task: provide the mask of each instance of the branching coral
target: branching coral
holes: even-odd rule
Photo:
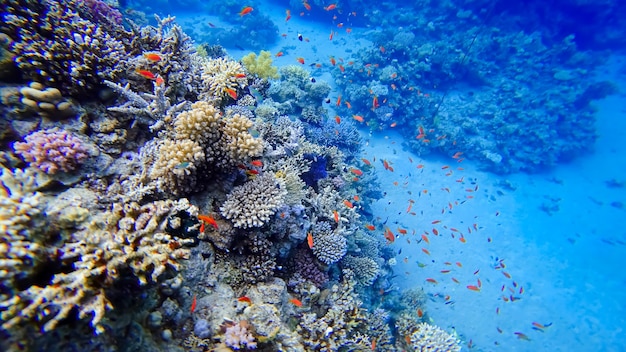
[[[415,351],[426,352],[458,352],[461,350],[460,341],[452,335],[436,326],[425,323],[420,323],[417,328],[410,336],[410,340]]]
[[[246,117],[235,113],[233,117],[224,119],[224,125],[222,129],[223,134],[219,144],[225,154],[228,164],[233,165],[243,162],[247,159],[252,157],[259,156],[263,150],[263,144],[261,140],[253,137],[248,131],[254,124]]]
[[[34,167],[38,168],[46,173],[53,174],[59,171],[67,172],[73,170],[87,158],[87,151],[80,139],[63,130],[56,128],[47,130],[37,131],[32,133],[25,137],[26,142],[15,142],[14,147],[15,151]]]
[[[75,232],[56,254],[58,260],[68,265],[74,270],[67,272],[56,272],[48,285],[42,286],[33,285],[0,303],[2,324],[3,329],[11,329],[19,324],[33,320],[43,324],[43,331],[49,331],[55,328],[59,322],[76,309],[80,319],[90,318],[92,326],[98,331],[103,331],[101,321],[105,314],[112,306],[105,293],[107,289],[111,289],[117,280],[130,274],[141,285],[158,281],[167,268],[178,269],[180,260],[188,258],[188,251],[182,246],[192,240],[178,239],[166,233],[165,229],[181,222],[172,220],[184,212],[190,216],[197,215],[197,210],[185,200],[174,201],[158,201],[141,206],[135,203],[125,204],[115,204],[112,210],[95,216],[82,230]]]
[[[227,199],[220,208],[221,215],[232,221],[234,226],[240,228],[246,228],[259,227],[263,226],[283,203],[285,194],[284,186],[272,174],[266,173],[242,185],[236,187],[228,194]]]
[[[220,99],[230,96],[229,90],[235,91],[246,82],[245,77],[245,73],[242,65],[237,62],[224,58],[219,58],[215,59],[209,59],[204,62],[203,67],[202,78],[204,86],[205,96],[200,97],[210,99]]]
[[[268,51],[264,51],[262,50],[258,56],[253,52],[243,57],[242,61],[247,71],[261,78],[268,79],[275,79],[279,77],[278,70],[276,67],[272,66],[272,62],[271,53]]]
[[[341,264],[344,267],[352,270],[355,276],[355,280],[358,284],[363,286],[367,286],[371,285],[379,274],[379,267],[377,263],[372,259],[367,257],[357,257],[350,255],[343,257]]]
[[[189,175],[196,170],[198,164],[204,160],[205,154],[200,145],[196,142],[188,139],[177,140],[163,139],[160,143],[157,149],[157,157],[149,175],[152,180],[159,180],[161,189],[166,189],[172,192],[187,192],[193,189],[195,182],[192,182]]]

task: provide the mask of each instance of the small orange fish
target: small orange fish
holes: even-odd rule
[[[374,110],[380,107],[377,96],[374,96],[372,102],[372,110]]]
[[[336,65],[336,61],[334,57],[331,57],[330,60],[331,64],[334,66]]]
[[[384,236],[389,242],[389,243],[393,243],[395,240],[395,235],[387,228],[385,231]]]
[[[465,243],[466,243],[466,239],[462,236],[460,236],[459,239],[460,242]]]
[[[307,11],[310,11],[311,10],[311,6],[305,1],[304,0],[303,5]]]
[[[341,95],[339,95],[336,102],[336,106],[339,106],[337,107],[341,106]]]
[[[156,80],[157,76],[151,72],[147,70],[141,70],[139,69],[135,71],[137,73],[143,77],[147,79],[154,80]]]
[[[424,281],[430,282],[428,283],[438,284],[438,283],[435,279],[431,278],[428,278]]]
[[[229,88],[225,88],[226,93],[232,98],[232,99],[237,100],[237,92],[233,89]]]
[[[213,226],[215,230],[218,230],[218,225],[214,218],[210,216],[204,215],[198,215],[198,219],[203,222],[205,222]]]
[[[341,118],[337,115],[336,117],[335,115],[335,120],[337,124],[340,124],[341,122]]]
[[[275,53],[275,57],[280,57],[284,55],[285,54],[281,51],[279,52],[276,54]]]
[[[350,109],[352,108],[351,104],[348,102],[346,101],[344,102],[347,108]]]
[[[430,252],[425,248],[420,249],[423,250],[421,251],[428,255],[430,255]]]
[[[307,243],[310,249],[312,249],[314,245],[313,237],[310,231],[307,235]]]
[[[148,60],[154,62],[158,62],[162,60],[161,56],[155,53],[147,53],[143,56]]]
[[[371,166],[371,163],[368,159],[362,158],[361,161],[362,159],[363,163],[369,166]]]
[[[482,287],[482,283],[480,279],[478,277],[477,282],[477,287],[481,288]]]
[[[263,162],[260,160],[254,160],[251,162],[251,166],[252,165],[256,167],[263,167]]]
[[[375,230],[376,227],[375,226],[371,224],[369,224],[365,225],[366,228],[371,231]]]
[[[364,173],[360,170],[355,168],[350,168],[350,171],[354,174],[358,176],[362,176],[363,174]]]
[[[391,128],[393,128],[397,126],[397,122],[392,122],[390,125]]]
[[[353,119],[361,123],[365,122],[364,121],[364,118],[362,116],[356,115],[351,116],[353,117]]]
[[[511,277],[511,276],[508,272],[502,271],[502,273],[505,277],[510,279]]]
[[[480,292],[480,288],[474,285],[468,285],[467,287],[468,289],[473,291]]]
[[[291,17],[291,13],[289,9],[286,10],[286,15],[285,22],[289,21]]]
[[[302,302],[299,300],[295,298],[293,298],[288,301],[297,307],[302,307]]]
[[[246,75],[243,73],[237,73],[236,75],[235,73],[235,78],[239,79],[246,78]]]
[[[155,84],[158,86],[162,85],[164,83],[164,79],[160,76],[157,76],[155,80]]]
[[[239,16],[242,17],[245,15],[249,14],[254,10],[253,7],[249,6],[245,6],[239,13]]]
[[[345,71],[345,67],[343,65],[339,64],[338,67],[343,74]]]
[[[329,5],[323,8],[325,9],[323,10],[330,11],[337,8],[337,5],[335,4],[331,4]]]
[[[418,317],[421,318],[422,318],[424,313],[423,312],[421,308],[418,308],[417,313]]]
[[[194,294],[191,305],[190,309],[190,313],[193,313],[195,311],[197,304],[197,298],[196,294]]]
[[[462,263],[461,262],[457,262],[455,263],[458,267],[462,267]]]
[[[332,29],[329,36],[329,40],[333,41],[332,40],[334,35],[334,31]]]
[[[459,280],[453,277],[452,278],[451,277],[452,281],[456,283],[456,284],[460,284]]]
[[[422,238],[424,242],[429,243],[429,241],[428,237],[424,234],[422,234],[421,237]]]
[[[296,58],[296,60],[301,64],[305,64],[305,62],[304,58],[300,57]]]
[[[531,340],[528,336],[523,333],[519,332],[514,332],[515,335],[517,335],[517,338],[522,340],[531,341]]]
[[[432,224],[437,224],[441,222],[441,220],[435,220],[430,223]]]
[[[360,197],[358,195],[354,195],[353,197],[354,201],[358,202],[360,201]]]
[[[354,206],[350,201],[346,200],[344,200],[343,203],[346,207],[351,208],[355,207]]]
[[[336,223],[339,223],[339,215],[337,211],[335,210],[333,210],[333,216]]]
[[[245,296],[242,296],[236,299],[240,302],[245,302],[249,304],[252,304],[251,299],[248,297],[244,295]]]
[[[447,269],[445,270],[441,270],[440,272],[444,274],[450,273],[452,271]]]

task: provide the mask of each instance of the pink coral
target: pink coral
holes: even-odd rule
[[[66,172],[73,170],[87,158],[87,150],[83,145],[80,139],[70,134],[67,131],[56,128],[46,130],[33,132],[25,137],[25,143],[19,142],[14,143],[14,151],[33,166],[36,167],[49,174],[53,174],[61,170]]]

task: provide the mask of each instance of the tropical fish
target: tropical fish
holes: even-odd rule
[[[154,62],[158,62],[162,60],[161,56],[155,53],[147,53],[143,56],[148,60]]]
[[[480,291],[480,288],[474,285],[469,285],[466,287],[470,290],[478,292]]]
[[[197,304],[197,298],[196,294],[194,294],[191,305],[190,309],[190,313],[193,313],[195,311]]]
[[[353,203],[349,202],[351,201],[345,200],[344,199],[343,203],[346,207],[351,208],[355,207],[354,206]]]
[[[313,237],[311,233],[312,232],[308,232],[307,237],[307,243],[310,249],[312,249],[314,245]]]
[[[240,302],[245,302],[249,304],[253,304],[252,303],[251,299],[247,296],[243,295],[245,296],[242,296],[236,299]]]
[[[296,60],[301,64],[305,64],[305,62],[304,58],[300,57],[296,58]]]
[[[364,173],[360,170],[355,168],[350,168],[350,171],[354,174],[358,176],[362,176],[363,174]]]
[[[246,6],[239,12],[239,16],[241,17],[250,13],[254,10],[251,6]]]
[[[337,5],[335,4],[331,4],[329,5],[323,8],[325,9],[323,10],[330,11],[337,8]]]
[[[333,216],[336,223],[340,222],[339,221],[339,215],[337,211],[335,210],[333,210]]]
[[[531,340],[528,336],[521,332],[514,332],[515,335],[517,335],[517,338],[522,340],[531,341]]]
[[[375,226],[371,224],[369,224],[365,225],[366,228],[371,231],[375,230],[376,227]]]
[[[275,57],[280,57],[284,55],[285,54],[281,51],[279,52],[276,54],[275,53]]]
[[[299,300],[295,298],[293,298],[288,301],[293,304],[297,307],[302,307],[302,302]]]
[[[422,234],[421,237],[422,238],[424,242],[429,243],[429,241],[428,237],[424,234]]]
[[[157,76],[151,72],[147,70],[145,70],[137,69],[136,72],[137,73],[143,77],[147,79],[154,80],[156,80]]]
[[[424,281],[426,281],[433,284],[438,284],[438,283],[435,279],[431,278],[428,278]]]
[[[205,222],[213,226],[215,230],[218,230],[218,225],[214,218],[210,216],[206,215],[198,215],[198,219],[203,222]],[[202,230],[201,232],[203,232]]]
[[[364,118],[362,116],[358,115],[353,115],[353,117],[352,115],[353,119],[361,123],[365,122],[364,121]]]
[[[233,89],[229,88],[225,88],[226,93],[232,98],[232,99],[237,100],[237,92]]]
[[[289,9],[286,9],[286,15],[285,22],[289,21],[291,17],[291,13]]]

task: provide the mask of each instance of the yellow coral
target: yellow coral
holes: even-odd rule
[[[218,132],[220,116],[220,111],[211,104],[203,101],[198,101],[192,105],[192,110],[179,113],[174,121],[174,128],[177,139],[188,139],[203,144],[210,140],[219,138],[219,132]]]
[[[272,60],[270,51],[261,51],[258,57],[254,52],[252,52],[241,59],[245,67],[248,72],[261,78],[268,79],[275,79],[279,78],[278,69],[272,65]]]
[[[223,129],[223,135],[220,144],[232,164],[243,162],[247,159],[252,157],[259,156],[263,150],[263,144],[261,139],[255,138],[247,131],[253,126],[253,122],[245,116],[238,114],[234,114],[231,118],[225,119],[225,123]]]

